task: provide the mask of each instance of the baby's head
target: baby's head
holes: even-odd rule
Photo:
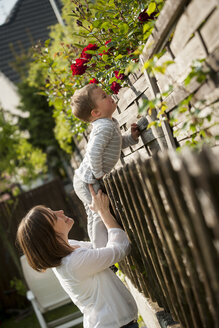
[[[95,101],[92,96],[94,90],[98,88],[99,87],[95,84],[89,84],[78,90],[77,89],[71,99],[71,106],[73,115],[82,120],[86,122],[91,122],[91,114],[92,110],[96,107],[96,105]]]

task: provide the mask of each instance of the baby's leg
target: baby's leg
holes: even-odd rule
[[[88,226],[87,224],[88,229],[88,233],[89,237],[92,242],[94,248],[98,248],[105,247],[107,243],[108,239],[108,235],[107,230],[101,218],[98,213],[93,211],[90,209],[88,204],[85,204],[85,209],[87,214],[88,220]]]
[[[81,199],[84,204],[87,215],[87,225],[88,235],[90,239],[93,244],[93,247],[96,248],[105,247],[107,242],[108,238],[107,230],[103,222],[98,213],[95,212],[91,210],[90,211],[89,204],[91,204],[92,198],[89,189],[88,184],[84,182],[76,175],[74,177],[73,183],[74,189],[78,197]],[[100,184],[97,180],[93,185],[93,187],[96,193],[97,193],[100,188]]]

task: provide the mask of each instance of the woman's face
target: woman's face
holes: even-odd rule
[[[54,220],[54,222],[53,226],[55,231],[60,234],[64,236],[62,237],[67,237],[69,232],[71,229],[74,223],[74,221],[73,219],[68,217],[65,215],[63,210],[54,211],[50,209],[49,210],[53,213],[54,213],[57,219],[58,220]]]

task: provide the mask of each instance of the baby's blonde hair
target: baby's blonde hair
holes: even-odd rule
[[[86,122],[90,122],[91,115],[91,111],[95,108],[96,105],[94,99],[92,98],[92,94],[94,90],[99,87],[95,84],[89,84],[78,90],[77,89],[71,99],[71,106],[73,115],[82,120]]]

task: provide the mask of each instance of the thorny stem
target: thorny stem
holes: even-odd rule
[[[92,36],[97,39],[100,44],[103,45],[103,41],[102,41],[95,35]],[[91,29],[87,28],[83,25],[80,27],[82,27],[89,32],[91,32]]]
[[[122,18],[123,21],[127,23],[127,22],[123,14],[118,5],[117,1],[114,0],[115,7],[116,7],[119,13],[121,18]]]

